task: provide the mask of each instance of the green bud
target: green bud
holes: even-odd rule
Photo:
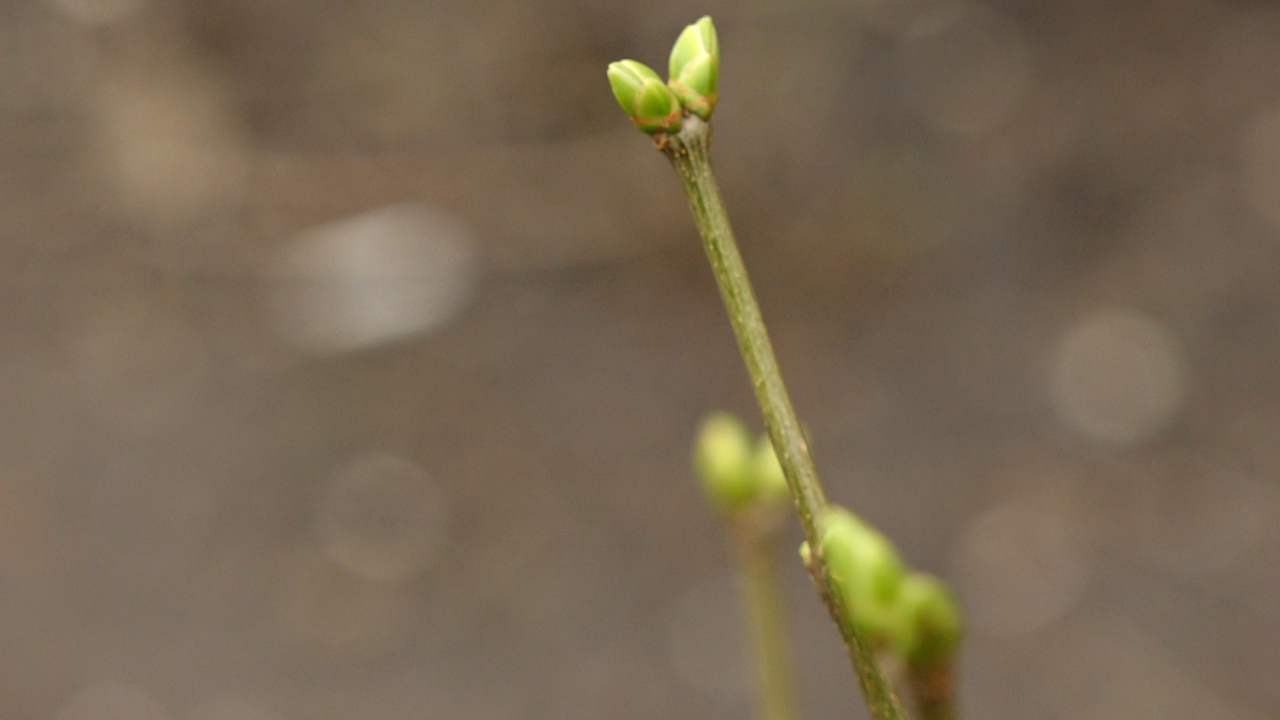
[[[607,75],[617,101],[639,129],[649,134],[678,132],[682,123],[682,111],[679,102],[671,90],[650,67],[633,60],[621,60],[608,65]]]
[[[958,603],[946,585],[933,576],[923,573],[910,573],[903,580],[898,601],[898,616],[892,640],[893,648],[909,666],[928,667],[947,662],[954,656],[963,632],[963,619]]]
[[[730,413],[716,412],[704,419],[698,432],[694,450],[694,467],[702,482],[704,492],[713,503],[724,510],[738,509],[756,499],[758,489],[752,470],[752,453],[750,435],[744,424]]]
[[[825,510],[820,519],[820,550],[827,567],[830,582],[841,595],[852,620],[869,639],[880,645],[889,644],[897,625],[896,606],[905,571],[897,551],[886,537],[843,508],[832,506]]]
[[[766,433],[757,440],[752,460],[752,472],[756,482],[760,499],[774,503],[789,497],[789,490],[786,478],[775,451],[772,443]]]
[[[673,46],[669,62],[669,85],[685,108],[691,113],[705,120],[709,120],[717,99],[718,76],[720,57],[717,35],[711,17],[705,16],[684,29]]]
[[[812,555],[809,544],[807,540],[802,542],[799,548],[799,555],[805,568],[810,568],[812,561]]]

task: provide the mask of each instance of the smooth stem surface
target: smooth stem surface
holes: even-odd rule
[[[907,674],[913,700],[919,716],[920,720],[958,720],[959,714],[955,705],[952,686],[953,678],[953,669],[950,662],[929,667],[908,667]]]
[[[757,703],[759,720],[798,720],[786,626],[787,622],[777,577],[777,535],[755,516],[743,517],[735,529],[738,554],[740,591],[755,657]]]
[[[715,181],[710,160],[710,126],[696,117],[688,117],[678,135],[660,135],[659,146],[678,173],[701,236],[753,386],[771,440],[788,481],[799,519],[810,548],[820,547],[816,518],[827,502],[803,432],[784,385],[762,317]],[[877,661],[874,651],[849,621],[838,593],[831,592],[824,567],[810,567],[826,605],[840,631],[874,720],[906,720],[906,716],[899,697]]]
[[[827,503],[809,452],[808,444],[784,385],[762,317],[718,190],[710,163],[710,126],[696,118],[691,119],[678,135],[669,136],[663,149],[679,175],[701,236],[761,409],[769,436],[788,481],[804,533],[812,548],[819,547],[815,516]]]

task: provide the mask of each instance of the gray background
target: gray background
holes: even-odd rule
[[[971,718],[1271,718],[1280,704],[1280,446],[1276,361],[1280,324],[1280,10],[1268,2],[713,2],[217,0],[9,0],[0,5],[0,659],[0,717],[28,720],[749,718],[728,550],[687,466],[692,430],[707,411],[730,408],[759,426],[746,380],[675,176],[617,109],[603,76],[607,61],[630,56],[660,67],[680,27],[707,11],[718,24],[724,56],[715,148],[721,181],[782,362],[832,498],[856,508],[896,539],[908,560],[955,583],[972,617],[962,668],[962,699]],[[864,716],[839,644],[790,548],[785,553],[806,718]]]

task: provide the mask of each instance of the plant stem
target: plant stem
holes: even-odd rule
[[[778,587],[776,555],[778,535],[776,518],[769,518],[760,513],[744,513],[733,525],[738,554],[740,592],[751,637],[755,659],[758,716],[760,720],[798,720],[786,628],[786,618]]]
[[[690,115],[677,135],[656,135],[658,147],[666,154],[679,176],[701,236],[753,386],[771,440],[785,474],[805,536],[816,561],[809,567],[829,612],[839,628],[871,714],[875,720],[906,720],[906,715],[897,694],[875,657],[874,650],[849,621],[839,594],[832,591],[817,551],[820,545],[816,518],[827,502],[802,428],[785,388],[762,317],[715,181],[710,160],[710,124]]]
[[[954,703],[953,678],[953,668],[950,662],[924,667],[907,667],[907,680],[910,687],[914,703],[921,720],[958,720],[959,714]]]

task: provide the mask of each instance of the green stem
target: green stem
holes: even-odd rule
[[[762,317],[715,181],[710,160],[710,124],[690,115],[677,135],[656,135],[658,145],[678,173],[702,239],[752,383],[771,440],[785,474],[809,548],[820,548],[816,519],[827,502],[802,428],[785,388]],[[905,720],[906,716],[898,695],[877,661],[874,650],[849,621],[839,594],[832,592],[820,560],[810,568],[829,612],[838,626],[873,719],[878,720]]]
[[[771,526],[778,524],[757,513],[744,513],[734,527],[738,551],[740,590],[755,657],[758,713],[760,720],[798,720],[786,628],[786,618],[779,591],[776,562],[777,534]]]

